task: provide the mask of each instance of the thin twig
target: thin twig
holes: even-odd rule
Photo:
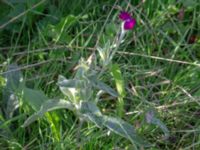
[[[182,64],[191,65],[195,66],[200,67],[200,64],[192,62],[182,61],[183,60],[178,60],[167,58],[160,57],[156,56],[141,54],[138,53],[128,52],[117,51],[116,53],[123,55],[137,56],[153,59],[165,61],[170,62]],[[14,56],[19,55],[34,53],[50,50],[55,50],[60,48],[79,49],[87,49],[93,51],[97,50],[95,49],[97,48],[89,47],[73,46],[62,45],[58,45],[58,46],[51,47],[49,48],[45,48],[37,49],[29,51],[14,53]]]
[[[190,62],[179,60],[172,59],[166,58],[155,56],[142,54],[130,52],[125,52],[117,51],[116,53],[123,55],[137,56],[142,57],[153,59],[164,61],[175,63],[183,64],[187,65],[191,65],[195,66],[200,67],[200,64],[192,62]],[[79,49],[85,49],[93,51],[97,50],[95,49],[97,48],[89,47],[73,46],[62,45],[58,45],[56,46],[55,46],[48,48],[34,49],[36,50],[26,51],[22,52],[14,53],[14,56],[27,54],[41,52],[49,50],[55,50],[60,48]]]
[[[24,45],[20,45],[18,46],[14,46],[4,47],[0,47],[0,50],[6,50],[16,48],[14,49],[18,48],[21,49],[19,48],[23,48],[28,47]]]
[[[154,108],[160,111],[170,108],[178,106],[180,106],[191,103],[197,103],[195,102],[200,101],[199,99],[194,100],[180,102],[177,102],[172,104],[159,106],[158,106]],[[137,111],[127,112],[126,115],[129,115],[141,113],[144,111],[140,110],[142,111]]]
[[[39,63],[32,64],[20,67],[21,68],[10,70],[5,72],[1,72],[0,75],[2,75],[12,72],[23,70],[33,67],[42,65],[53,61],[62,61],[62,59],[56,59],[58,60],[53,59],[49,59],[49,60],[39,62]]]
[[[147,58],[159,60],[171,62],[176,63],[182,64],[191,65],[195,66],[200,67],[200,64],[197,63],[184,61],[172,59],[166,58],[155,56],[149,55],[151,56],[148,55],[136,53],[130,52],[118,52],[116,53],[126,55],[135,56],[146,57]]]
[[[7,22],[0,26],[0,29],[3,29],[5,27],[19,18],[23,16],[33,9],[37,7],[46,1],[47,0],[43,0],[39,2],[32,7],[23,12],[16,16],[12,18]]]

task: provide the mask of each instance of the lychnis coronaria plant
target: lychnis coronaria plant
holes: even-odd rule
[[[25,127],[40,117],[44,115],[44,113],[57,109],[68,109],[74,112],[81,122],[88,121],[94,123],[97,127],[111,131],[112,131],[130,140],[134,146],[148,146],[147,142],[137,135],[136,131],[132,125],[117,117],[113,117],[109,116],[103,114],[97,104],[98,103],[102,93],[107,93],[113,97],[117,99],[119,95],[118,91],[116,91],[107,84],[101,81],[101,77],[104,73],[111,62],[112,58],[124,37],[125,33],[134,28],[136,21],[129,13],[123,11],[118,15],[121,20],[121,26],[119,26],[120,32],[116,34],[116,38],[115,43],[110,44],[106,44],[105,47],[96,47],[100,57],[101,58],[95,57],[93,61],[86,61],[84,58],[80,59],[75,75],[72,79],[67,79],[63,76],[59,76],[57,84],[62,92],[66,98],[57,100],[58,99],[50,100],[44,102],[39,111],[32,115],[25,121],[24,126]],[[100,61],[98,64],[98,59]]]
[[[130,14],[124,11],[120,13],[119,18],[123,21],[122,26],[123,29],[126,30],[132,30],[134,27],[136,23],[136,20],[133,18],[132,18]]]

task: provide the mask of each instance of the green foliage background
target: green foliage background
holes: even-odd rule
[[[91,123],[84,124],[81,130],[81,142],[77,142],[78,119],[69,110],[58,110],[45,114],[45,117],[38,120],[25,129],[21,127],[26,119],[39,108],[33,108],[34,103],[45,101],[46,97],[53,98],[64,98],[56,84],[58,75],[62,74],[69,78],[74,77],[74,69],[81,57],[87,58],[95,49],[96,44],[104,45],[110,38],[114,38],[116,29],[121,25],[118,15],[121,10],[128,10],[137,21],[136,27],[128,33],[124,42],[120,47],[113,61],[123,76],[119,77],[125,88],[125,94],[123,94],[124,114],[123,119],[132,124],[140,135],[144,137],[154,145],[148,149],[200,149],[200,143],[200,85],[200,67],[199,63],[200,57],[200,0],[153,0],[125,0],[121,1],[109,0],[22,0],[18,1],[12,0],[1,0],[0,5],[0,105],[0,148],[5,149],[81,149],[87,150],[100,149],[134,149],[129,141],[112,133],[108,135],[106,130],[97,128]],[[117,100],[105,94],[99,106],[104,114],[116,116],[120,108],[117,104]],[[145,114],[153,110],[155,114],[168,128],[170,132],[169,138],[165,139],[161,129],[154,124],[148,124],[145,120]],[[24,82],[20,83],[15,87],[6,84],[5,77],[9,70],[9,65],[20,71],[12,76],[17,79],[23,76]],[[102,80],[117,90],[118,80],[111,79],[114,70],[108,70]],[[17,110],[12,112],[15,105],[8,105],[6,95],[16,93],[18,99],[12,98],[20,103]],[[38,102],[33,99],[31,105],[23,100],[34,98],[35,94],[43,98]],[[20,92],[21,86],[26,86],[26,94]]]

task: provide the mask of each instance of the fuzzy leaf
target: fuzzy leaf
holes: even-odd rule
[[[105,64],[107,59],[108,59],[108,53],[106,53],[106,49],[105,48],[97,47],[97,50],[100,56],[103,63],[104,64]]]
[[[28,88],[24,88],[23,93],[23,100],[29,104],[35,111],[38,111],[43,103],[47,100],[48,100],[48,96],[47,98],[44,93],[41,91],[30,89]]]
[[[76,90],[76,81],[74,80],[68,80],[63,76],[59,75],[58,79],[58,83],[57,83],[59,87],[63,94],[67,96],[68,97],[70,101],[74,101],[75,99],[75,95],[77,91]]]
[[[135,131],[133,126],[126,122],[121,119],[116,118],[102,115],[102,114],[96,104],[92,102],[81,102],[80,105],[80,114],[88,120],[89,120],[94,123],[100,128],[101,128],[104,126],[108,128],[110,130],[128,139],[134,144],[145,146],[149,146],[150,145],[146,142],[140,137],[139,137]]]
[[[99,109],[94,102],[89,102],[81,101],[80,106],[80,112],[84,114],[87,113],[91,113],[97,115],[101,115],[101,113]]]
[[[4,108],[7,108],[4,110],[6,114],[7,119],[12,117],[14,112],[19,106],[19,100],[16,94],[19,90],[22,85],[23,78],[19,67],[15,64],[11,64],[13,65],[9,65],[8,68],[7,73],[5,75],[6,85],[3,90],[3,102]]]
[[[39,111],[31,116],[24,122],[23,127],[26,127],[27,126],[36,120],[41,117],[47,112],[52,111],[58,109],[65,109],[74,110],[74,105],[71,103],[67,101],[60,99],[62,100],[49,100],[43,103]]]
[[[102,115],[99,109],[96,105],[95,103],[91,102],[81,102],[80,107],[80,112],[83,116],[85,118],[96,124],[98,127],[102,127],[103,124]]]
[[[116,91],[106,84],[100,81],[97,81],[96,83],[96,87],[99,88],[99,89],[104,91],[108,93],[114,97],[118,97],[118,93]]]
[[[58,85],[61,86],[68,88],[75,88],[76,86],[76,82],[78,81],[71,79],[69,80],[65,78],[65,77],[60,75],[58,78]]]
[[[19,67],[15,64],[11,64],[13,65],[9,65],[8,68],[7,73],[5,75],[6,81],[7,79],[6,85],[6,89],[10,90],[11,91],[15,91],[20,85],[20,84],[23,80],[22,74]]]
[[[91,77],[90,80],[93,86],[101,90],[106,92],[114,97],[118,97],[118,93],[116,91],[106,84],[98,80],[94,77]]]
[[[126,122],[121,119],[117,118],[115,118],[107,116],[103,116],[104,126],[105,126],[110,130],[128,139],[134,144],[138,145],[139,146],[149,146],[149,144],[140,137],[139,137],[135,131],[133,126]]]
[[[11,94],[7,102],[7,106],[6,111],[7,118],[12,118],[13,115],[15,110],[19,107],[19,101],[18,97],[14,94]]]

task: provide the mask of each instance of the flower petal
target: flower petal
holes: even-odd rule
[[[135,19],[129,19],[127,20],[126,20],[124,24],[124,28],[125,30],[129,30],[133,29],[134,25],[135,27],[136,21]]]
[[[122,11],[119,16],[120,19],[124,21],[128,19],[131,19],[131,16],[128,12]]]

